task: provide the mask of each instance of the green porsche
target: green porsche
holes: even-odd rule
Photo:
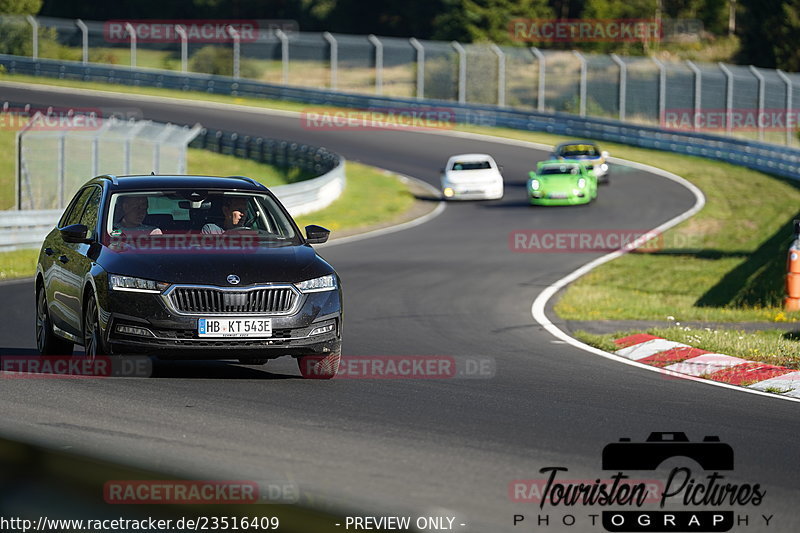
[[[588,169],[585,162],[577,160],[551,160],[538,163],[536,172],[531,171],[527,186],[530,205],[568,205],[587,204],[597,197],[597,178],[594,172]]]

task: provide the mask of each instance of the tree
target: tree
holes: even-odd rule
[[[796,47],[798,30],[797,18],[798,0],[740,0],[742,12],[738,19],[738,29],[741,40],[742,47],[737,59],[741,62],[747,63],[766,68],[788,68],[793,62],[797,71],[797,51],[790,48]],[[789,40],[793,34],[794,40]]]
[[[510,44],[514,42],[509,28],[513,19],[538,19],[553,18],[553,12],[546,0],[447,0],[443,12],[434,19],[435,29],[433,39],[450,40],[457,40],[465,42],[473,42],[488,41],[500,44]]]
[[[33,15],[38,14],[42,6],[43,0],[0,0],[0,14],[5,15]]]

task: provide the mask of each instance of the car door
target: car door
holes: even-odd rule
[[[66,308],[65,317],[65,328],[68,332],[78,336],[82,336],[83,292],[86,275],[90,270],[94,261],[87,255],[91,245],[86,243],[64,243],[63,256],[67,257],[62,266],[65,275],[65,294],[64,303]],[[93,185],[87,188],[89,193],[82,209],[80,217],[76,223],[86,225],[88,229],[87,237],[97,238],[97,223],[102,191],[100,186]]]
[[[74,323],[74,317],[68,316],[73,313],[70,299],[74,292],[69,286],[75,283],[74,275],[71,271],[68,245],[62,238],[57,230],[67,226],[79,223],[81,218],[86,201],[93,191],[89,186],[82,189],[76,194],[65,215],[59,222],[58,228],[48,236],[44,250],[46,259],[42,264],[43,272],[49,305],[50,317],[55,327],[76,335],[69,323]]]

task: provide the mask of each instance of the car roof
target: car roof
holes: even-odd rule
[[[240,176],[217,177],[213,176],[189,175],[129,175],[123,176],[105,175],[94,178],[93,182],[108,182],[112,191],[138,190],[147,189],[157,190],[190,188],[263,191],[267,188],[251,178]]]
[[[587,162],[581,160],[567,159],[560,160],[554,159],[539,162],[538,165],[543,166],[552,166],[573,165],[585,167]]]
[[[588,145],[592,145],[597,149],[598,145],[595,141],[585,140],[574,140],[570,141],[567,141],[560,143],[556,146],[557,149],[561,148],[565,146],[574,145],[581,145],[579,144]]]
[[[467,154],[461,154],[450,157],[449,161],[459,160],[462,161],[493,161],[493,159],[490,155],[486,154],[476,153],[469,153]]]

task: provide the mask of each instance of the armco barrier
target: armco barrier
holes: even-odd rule
[[[324,148],[289,141],[247,136],[220,130],[204,130],[189,146],[196,147],[283,167],[297,167],[320,175],[314,178],[295,183],[270,188],[294,217],[324,208],[334,201],[343,191],[346,179],[344,158]],[[56,223],[62,210],[13,210],[0,212],[0,250],[5,251],[38,246]]]
[[[441,100],[398,98],[340,93],[331,91],[292,87],[212,75],[181,73],[160,70],[83,64],[76,62],[34,59],[17,56],[0,55],[0,63],[7,72],[64,79],[107,82],[128,85],[170,88],[180,90],[286,100],[316,105],[326,105],[375,110],[437,106],[450,109],[458,122],[544,132],[613,142],[718,160],[793,179],[800,179],[800,149],[798,149],[718,135],[670,130],[656,127],[639,125],[616,120],[581,117],[569,114],[518,110],[488,105],[464,104]]]

